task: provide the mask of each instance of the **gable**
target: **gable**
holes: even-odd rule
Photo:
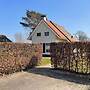
[[[58,38],[55,34],[51,29],[52,28],[49,28],[47,24],[43,21],[41,21],[39,25],[36,27],[35,31],[33,31],[32,36],[32,42],[37,43],[47,43],[56,42],[60,42],[60,38],[59,40]],[[49,32],[49,36],[45,36],[45,32]],[[41,33],[41,36],[39,37],[38,38],[37,33]]]
[[[39,31],[37,32],[42,32],[49,31],[51,34],[52,35],[54,36],[54,38],[58,39],[59,41],[62,40],[70,42],[75,42],[77,39],[72,36],[70,36],[72,35],[68,33],[63,27],[56,24],[51,21],[46,20],[42,20],[37,26],[33,32],[30,36],[33,37],[35,32]],[[43,36],[42,38],[44,38]],[[40,31],[40,30],[41,30],[42,31]],[[51,37],[53,38],[52,36]],[[56,41],[55,40],[55,42],[56,42]]]
[[[40,29],[40,28],[43,29],[43,26],[44,28],[46,27],[46,29],[50,30],[51,32],[53,32],[55,36],[56,35],[58,39],[58,37],[57,34],[52,30],[52,28],[50,28],[45,22],[44,20],[41,20],[41,22],[37,26],[35,29],[32,33],[29,38],[33,36],[37,30]],[[59,37],[61,40],[63,36],[61,36],[61,39],[60,36]],[[45,26],[45,27],[44,26]]]

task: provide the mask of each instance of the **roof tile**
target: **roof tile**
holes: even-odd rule
[[[67,40],[69,42],[74,42],[78,40],[74,37],[64,29],[65,28],[56,24],[51,21],[46,20],[46,22],[44,19],[44,21],[51,29],[51,31],[52,29],[54,33],[61,39]]]

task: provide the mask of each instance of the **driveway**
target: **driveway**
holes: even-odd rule
[[[67,72],[67,76],[65,72],[56,70],[53,70],[47,66],[42,66],[40,67],[34,68],[29,70],[26,72],[20,72],[7,76],[1,77],[0,80],[0,90],[90,90],[90,83],[89,79],[81,77],[76,76],[78,75],[68,74]]]

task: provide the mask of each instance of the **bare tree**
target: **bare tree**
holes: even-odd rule
[[[76,38],[80,41],[87,41],[88,39],[88,38],[85,32],[81,31],[77,31],[76,35],[75,33]]]
[[[17,33],[16,32],[14,36],[15,38],[15,42],[21,43],[23,40],[22,33],[18,32]]]
[[[22,21],[19,23],[25,28],[26,32],[28,32],[29,35],[26,37],[28,38],[30,34],[31,34],[36,27],[43,18],[47,16],[45,15],[35,11],[31,11],[27,10],[26,12],[26,16],[22,17]]]
[[[24,17],[22,17],[22,21],[19,23],[24,27],[28,27],[32,29],[33,30],[43,18],[43,17],[47,16],[45,15],[35,11],[31,11],[27,10],[26,12],[26,16]]]

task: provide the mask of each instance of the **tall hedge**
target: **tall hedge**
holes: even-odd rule
[[[0,73],[3,74],[7,74],[19,71],[33,66],[36,66],[41,59],[42,57],[42,45],[40,44],[27,44],[13,43],[0,42]]]
[[[62,70],[67,70],[78,73],[82,73],[86,74],[89,73],[90,75],[90,42],[78,42],[72,43],[64,42],[66,43],[61,42],[59,43],[51,43],[50,49],[51,53],[51,60],[52,64],[55,68],[64,69]]]

